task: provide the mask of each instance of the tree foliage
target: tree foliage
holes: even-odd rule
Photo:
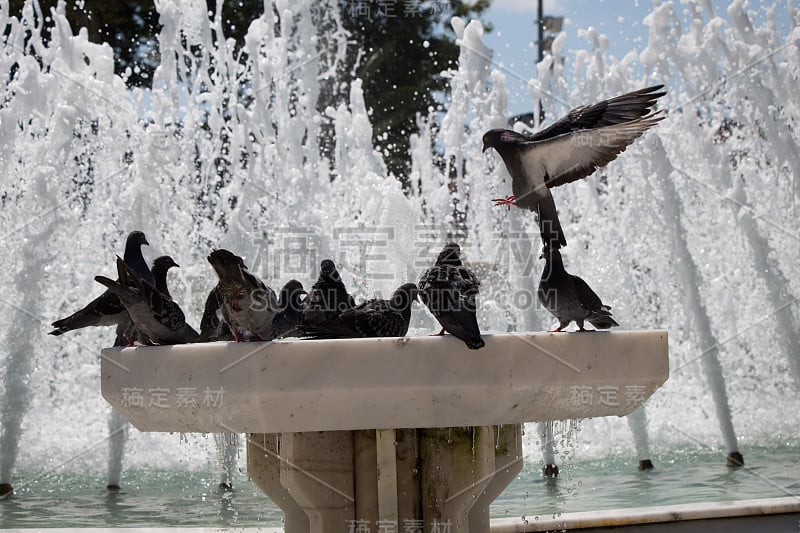
[[[341,20],[351,43],[338,80],[329,81],[320,103],[320,110],[348,98],[340,81],[358,77],[363,79],[364,96],[373,126],[373,143],[382,153],[390,173],[407,183],[410,162],[408,157],[409,135],[417,130],[416,116],[436,110],[448,92],[448,84],[442,72],[452,67],[459,54],[449,22],[452,16],[472,17],[480,15],[489,5],[489,0],[477,0],[472,3],[459,0],[339,0]],[[157,39],[159,30],[158,17],[153,0],[85,0],[66,3],[66,16],[75,31],[85,27],[91,42],[107,42],[114,51],[116,72],[131,86],[150,87],[155,69],[160,63]],[[234,38],[240,47],[251,21],[261,15],[263,4],[252,0],[237,0],[224,2],[222,16],[227,37]],[[42,16],[48,18],[58,0],[38,0]],[[25,0],[10,0],[11,13],[20,13]],[[215,0],[207,0],[208,12],[212,15],[216,8]]]

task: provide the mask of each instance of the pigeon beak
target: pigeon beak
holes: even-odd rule
[[[482,153],[484,153],[488,149],[488,145],[485,143],[483,144]]]

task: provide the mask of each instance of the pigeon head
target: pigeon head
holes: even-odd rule
[[[170,256],[165,255],[157,258],[153,261],[153,265],[152,270],[162,270],[167,271],[173,267],[180,267]]]
[[[220,279],[234,277],[232,276],[241,277],[240,269],[246,269],[242,258],[225,249],[218,249],[211,252],[207,259],[214,269]]]
[[[485,133],[482,138],[483,144],[482,152],[484,152],[489,148],[496,147],[500,142],[501,136],[504,130],[502,129],[492,129]]]
[[[390,305],[393,309],[400,310],[408,309],[417,297],[419,290],[416,284],[412,283],[406,283],[395,290],[391,298]]]
[[[458,244],[454,243],[448,243],[437,257],[436,264],[438,265],[442,265],[446,264],[456,266],[461,266],[462,264],[460,258],[460,248]]]
[[[302,283],[297,280],[293,279],[287,282],[282,288],[279,301],[279,307],[282,309],[289,307],[297,312],[302,309],[302,296],[307,294],[303,287]]]
[[[335,280],[339,280],[339,274],[336,267],[335,263],[330,259],[326,259],[321,262],[320,271],[320,278],[330,278]]]
[[[514,144],[518,142],[531,141],[530,137],[524,135],[508,129],[493,129],[486,132],[483,136],[483,149],[484,153],[488,148],[494,148],[499,152],[508,145]]]
[[[136,230],[129,233],[126,240],[126,248],[130,245],[134,246],[149,245],[144,233],[138,230]]]

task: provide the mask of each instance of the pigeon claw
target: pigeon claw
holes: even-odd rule
[[[495,198],[491,201],[495,202],[494,206],[506,206],[508,211],[510,211],[512,205],[516,205],[515,203],[516,199],[515,195],[511,195],[505,198]]]
[[[428,334],[430,335],[428,336],[444,336],[445,334],[445,330],[443,327],[439,333]]]

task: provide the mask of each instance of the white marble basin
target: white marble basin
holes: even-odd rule
[[[485,335],[486,347],[473,351],[452,336],[314,341],[280,341],[268,343],[216,343],[157,347],[111,348],[102,351],[102,395],[140,431],[199,432],[227,431],[261,433],[492,425],[628,414],[650,396],[668,378],[668,349],[666,330],[572,333],[528,333]]]

